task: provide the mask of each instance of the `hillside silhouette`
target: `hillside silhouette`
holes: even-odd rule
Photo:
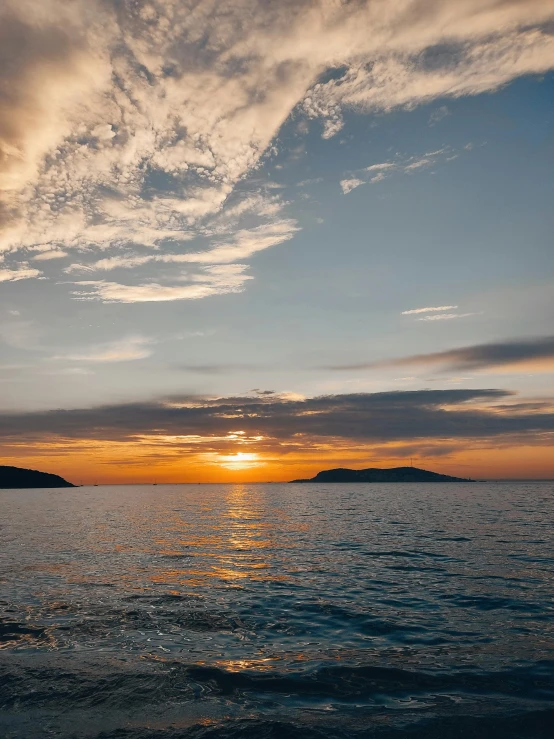
[[[344,468],[338,468],[321,471],[314,477],[309,479],[300,479],[292,481],[298,483],[318,482],[333,483],[371,483],[394,482],[398,483],[407,482],[467,482],[472,480],[437,473],[414,467],[407,466],[392,468],[368,468],[359,470]]]
[[[51,488],[74,487],[76,486],[57,475],[28,469],[9,466],[0,466],[0,488],[7,489],[42,488]]]

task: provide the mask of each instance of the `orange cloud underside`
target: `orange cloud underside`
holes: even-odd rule
[[[201,482],[206,483],[286,481],[302,477],[310,477],[322,469],[341,466],[357,468],[402,466],[409,464],[447,474],[482,479],[535,479],[554,478],[554,462],[551,446],[482,441],[429,442],[424,445],[413,442],[396,442],[377,446],[348,444],[344,442],[312,443],[310,447],[251,441],[239,442],[222,449],[204,451],[200,442],[196,448],[179,449],[175,444],[141,438],[138,442],[110,442],[83,440],[43,443],[35,445],[11,445],[3,448],[2,464],[38,469],[59,474],[76,484],[112,483],[116,484]]]

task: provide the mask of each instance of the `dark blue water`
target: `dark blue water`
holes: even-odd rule
[[[554,736],[554,486],[550,483],[170,486],[105,487],[35,491],[0,491],[0,737],[211,738],[221,737],[331,739],[342,737],[521,738]]]

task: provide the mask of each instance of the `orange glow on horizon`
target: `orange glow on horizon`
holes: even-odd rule
[[[337,467],[361,468],[409,466],[412,460],[415,466],[446,474],[477,479],[554,479],[554,460],[551,447],[546,445],[516,445],[492,446],[491,442],[479,440],[451,442],[429,441],[422,452],[405,441],[372,446],[340,441],[282,445],[268,440],[257,450],[239,451],[229,448],[218,451],[204,451],[205,443],[182,449],[177,445],[151,437],[137,442],[107,442],[84,440],[71,440],[30,445],[14,445],[4,448],[2,464],[35,469],[58,474],[76,484],[214,483],[285,482],[293,479],[313,477],[319,470]]]

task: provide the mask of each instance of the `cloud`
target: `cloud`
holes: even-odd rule
[[[365,171],[371,172],[376,171],[380,171],[392,169],[396,169],[397,164],[392,162],[382,162],[384,163],[379,163],[371,165],[365,168]]]
[[[432,322],[450,320],[469,317],[478,314],[474,312],[458,313],[449,313],[445,311],[455,310],[459,307],[456,305],[446,305],[444,306],[433,306],[402,311],[402,315],[415,315],[420,316],[415,320],[426,322]]]
[[[444,311],[457,309],[459,307],[456,305],[447,305],[445,306],[434,306],[422,308],[413,309],[402,311],[402,315],[410,315]]]
[[[97,271],[109,271],[122,268],[128,269],[147,264],[158,259],[155,255],[126,254],[102,259],[92,264],[85,264],[73,263],[64,269],[65,274],[84,273],[91,273]]]
[[[539,372],[543,371],[550,372],[554,369],[554,335],[527,339],[516,339],[495,343],[481,344],[439,352],[415,355],[389,360],[351,365],[336,366],[332,369],[341,370],[359,370],[391,367],[420,366],[430,369],[435,368],[442,372],[459,371],[509,371],[518,372],[524,370]]]
[[[347,194],[352,190],[361,185],[379,183],[395,172],[406,174],[411,174],[422,169],[426,169],[442,161],[451,161],[459,156],[447,146],[438,150],[432,151],[420,156],[402,157],[398,156],[394,161],[376,163],[356,171],[351,178],[344,179],[340,183],[343,193]]]
[[[3,268],[0,267],[0,282],[15,281],[26,279],[36,278],[42,274],[40,270],[29,267],[24,263],[15,269]]]
[[[437,366],[446,371],[457,370],[466,371],[470,370],[509,369],[517,371],[525,368],[550,371],[554,368],[554,337],[549,336],[527,339],[519,339],[495,343],[483,344],[424,355],[418,355],[399,360],[403,365],[412,364],[423,364],[427,366]]]
[[[466,313],[444,313],[429,315],[424,316],[417,319],[418,321],[431,322],[439,321],[444,320],[451,320],[455,319],[468,317],[473,316],[478,314],[474,312],[468,312]]]
[[[431,113],[429,117],[429,125],[431,126],[435,125],[445,118],[452,114],[447,106],[443,105],[438,108]]]
[[[48,261],[61,258],[67,257],[68,253],[60,249],[49,249],[38,254],[37,256],[33,257],[33,261]]]
[[[435,0],[431,2],[378,0],[343,3],[332,0],[244,0],[214,4],[212,0],[123,3],[111,0],[3,0],[0,23],[0,250],[21,253],[40,247],[43,253],[78,252],[100,262],[145,248],[169,255],[192,239],[205,236],[220,218],[239,181],[253,171],[294,109],[322,122],[322,136],[331,137],[342,128],[344,109],[367,113],[414,106],[438,98],[471,95],[494,90],[521,75],[543,73],[554,67],[553,0]],[[171,300],[217,294],[215,289],[166,285],[150,272],[147,285],[98,284],[98,293],[123,294],[126,302],[133,289],[144,299],[165,293]],[[241,250],[251,254],[258,250],[234,233],[244,229],[240,225],[212,248],[213,259],[242,259]],[[397,167],[408,173],[432,165],[432,157],[426,155],[412,161],[385,163],[364,173],[376,182]],[[160,268],[158,260],[148,260],[134,266]],[[2,270],[3,279],[15,279],[11,273]],[[349,179],[364,179],[358,172]]]
[[[324,181],[323,177],[318,177],[316,178],[310,178],[300,181],[295,185],[299,188],[306,187],[311,185],[318,184],[322,183]]]
[[[357,52],[358,63],[352,62],[344,68],[344,73],[314,87],[307,97],[305,105],[312,117],[338,117],[343,106],[351,106],[362,112],[412,106],[441,97],[458,97],[494,90],[519,75],[543,72],[551,68],[554,40],[546,27],[539,26],[552,18],[553,2],[521,0],[517,1],[439,0],[428,4],[413,2],[398,4],[386,14],[383,2],[371,3],[365,10],[365,19],[371,23],[372,33],[368,34],[363,24],[352,30],[351,47],[353,57]],[[364,56],[371,46],[374,54],[371,65]]]
[[[344,194],[347,194],[353,190],[361,185],[365,184],[365,181],[358,178],[352,178],[348,179],[340,180],[340,185],[342,190]]]
[[[97,281],[81,281],[76,283],[81,289],[72,291],[74,295],[81,300],[100,300],[107,303],[119,302],[126,303],[153,302],[164,302],[180,300],[192,300],[204,298],[209,296],[242,292],[247,280],[252,279],[250,275],[244,274],[248,266],[240,264],[208,266],[198,273],[183,273],[176,278],[186,284],[162,284],[153,282],[136,285],[123,284],[101,280]]]
[[[265,198],[250,196],[221,214],[221,218],[211,226],[217,234],[222,219],[228,223],[245,214],[270,216],[271,220],[254,227],[237,229],[230,238],[215,237],[211,249],[181,253],[145,254],[129,253],[105,258],[89,264],[71,264],[64,270],[67,274],[82,273],[90,274],[99,271],[111,271],[117,269],[129,269],[155,263],[159,265],[189,264],[189,270],[178,275],[171,274],[169,281],[180,280],[191,284],[187,285],[164,284],[168,281],[167,276],[162,276],[163,284],[154,280],[146,284],[128,285],[100,280],[77,282],[82,289],[74,291],[74,295],[83,299],[98,298],[107,302],[156,302],[174,300],[198,299],[214,295],[241,292],[251,276],[244,273],[249,266],[235,262],[250,257],[257,253],[292,239],[299,229],[295,220],[275,217],[282,206],[277,198]]]
[[[518,403],[510,392],[494,389],[451,389],[320,396],[312,398],[272,395],[218,398],[198,396],[176,396],[153,401],[109,405],[93,408],[23,413],[4,413],[0,415],[0,437],[7,443],[16,443],[19,438],[28,443],[49,439],[99,440],[138,443],[142,437],[165,439],[193,435],[207,440],[240,432],[249,437],[261,437],[272,440],[273,445],[294,444],[295,448],[307,447],[319,441],[343,440],[354,443],[384,443],[397,440],[422,440],[499,439],[517,436],[544,442],[554,433],[553,402]]]
[[[230,241],[220,243],[208,251],[183,255],[181,261],[214,264],[224,264],[247,258],[256,253],[290,240],[299,229],[296,225],[296,221],[291,220],[279,220],[250,229],[244,229],[237,232]]]
[[[90,265],[70,265],[65,271],[70,273],[82,270],[90,271],[99,270],[107,271],[119,268],[128,268],[142,265],[152,262],[171,264],[187,263],[192,264],[226,264],[250,257],[257,252],[262,251],[291,239],[298,230],[295,220],[289,219],[269,222],[250,229],[242,229],[236,232],[230,240],[217,243],[211,250],[178,254],[148,255],[144,256],[132,255],[113,257],[100,260]]]
[[[16,192],[39,179],[44,157],[52,151],[60,141],[72,134],[72,123],[63,116],[67,105],[71,108],[84,104],[88,96],[108,81],[109,68],[94,50],[85,32],[86,25],[92,18],[84,3],[69,9],[66,3],[36,2],[24,0],[20,3],[7,0],[2,4],[0,23],[0,49],[1,87],[3,103],[0,114],[0,190],[3,194],[4,215],[15,205]]]
[[[105,363],[132,361],[149,357],[153,353],[149,345],[153,342],[145,336],[129,336],[113,341],[101,343],[80,351],[73,351],[55,356],[53,360],[65,360],[74,362]],[[81,374],[84,372],[79,368],[69,368],[64,371],[68,374]]]

